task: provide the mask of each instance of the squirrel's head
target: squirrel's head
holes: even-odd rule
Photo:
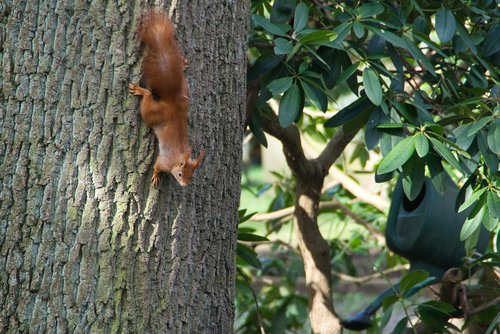
[[[190,159],[191,149],[184,154],[183,158],[179,164],[173,168],[172,173],[175,178],[181,186],[185,186],[189,184],[192,178],[193,173],[195,169],[199,167],[205,155],[205,151],[201,150],[197,158],[195,159]]]

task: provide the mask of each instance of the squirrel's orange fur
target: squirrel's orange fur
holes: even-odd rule
[[[204,156],[203,149],[197,159],[190,159],[191,151],[188,140],[187,126],[188,118],[188,97],[187,84],[184,72],[186,62],[175,39],[173,25],[166,15],[160,12],[150,11],[145,14],[138,27],[138,35],[141,42],[146,48],[145,54],[142,65],[143,76],[147,89],[132,83],[128,85],[131,94],[142,97],[140,108],[142,118],[146,124],[152,128],[159,142],[159,154],[154,165],[153,174],[151,180],[154,186],[158,185],[160,172],[170,172],[183,187],[191,181],[193,172],[200,164]]]

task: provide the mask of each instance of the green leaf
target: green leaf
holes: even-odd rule
[[[325,30],[318,30],[314,31],[299,37],[299,42],[303,44],[318,45],[320,45],[325,44],[334,40],[337,34],[333,31]]]
[[[242,260],[251,266],[257,269],[261,269],[262,265],[255,252],[250,248],[240,243],[237,243],[237,256],[239,256],[241,260]]]
[[[260,120],[258,114],[260,113],[255,112],[250,119],[249,126],[250,130],[261,145],[267,148],[268,145],[266,137],[261,125]]]
[[[238,233],[237,239],[241,241],[254,242],[270,241],[269,240],[269,239],[265,237],[258,235],[250,233]]]
[[[275,46],[274,47],[274,51],[276,55],[285,55],[289,54],[293,51],[293,47],[292,43],[288,40],[283,38],[276,38],[274,41]]]
[[[256,25],[260,26],[261,27],[266,31],[274,35],[281,36],[286,36],[286,32],[282,30],[279,26],[275,25],[265,18],[259,15],[253,15],[253,19]]]
[[[487,196],[487,206],[488,204],[489,211],[494,217],[499,218],[500,218],[500,195],[494,191],[489,191],[488,195]]]
[[[428,20],[425,16],[420,16],[416,18],[415,19],[413,23],[413,34],[417,33],[426,36],[428,36],[430,32],[430,26]]]
[[[473,204],[478,200],[480,196],[484,194],[487,189],[488,188],[480,188],[480,189],[472,193],[464,202],[459,208],[458,211],[459,213],[463,211],[467,208]]]
[[[359,62],[355,62],[354,65],[347,52],[343,51],[338,51],[338,60],[336,60],[341,62],[342,71],[350,72],[356,63],[356,70],[352,73],[350,73],[344,77],[344,73],[343,72],[337,80],[338,85],[339,84],[345,81],[347,85],[352,92],[357,95],[358,93],[358,86],[359,86],[357,77],[356,72]]]
[[[248,80],[254,80],[259,78],[263,74],[268,72],[273,69],[280,64],[282,58],[281,56],[277,56],[273,54],[272,56],[263,56],[258,58],[254,65],[250,67],[248,75]]]
[[[298,74],[302,75],[303,74],[307,71],[309,67],[309,63],[306,61],[302,61],[300,65],[298,70]],[[315,75],[313,76],[317,76],[316,75],[320,77],[319,74],[318,74],[314,72],[308,72]],[[321,59],[317,59],[321,62],[324,62],[324,60],[320,58]]]
[[[493,117],[492,116],[488,116],[480,119],[473,123],[471,123],[471,125],[469,129],[468,128],[467,136],[471,136],[480,130],[485,126],[491,121],[493,120]]]
[[[406,196],[410,201],[414,201],[420,193],[422,189],[424,183],[425,177],[425,167],[424,160],[419,158],[415,158],[417,159],[412,159],[403,165],[403,176],[402,183],[404,192]]]
[[[481,50],[484,55],[484,56],[488,57],[500,51],[500,25],[496,24],[497,25],[492,25],[488,32],[488,33],[482,44]]]
[[[500,313],[498,313],[493,320],[487,329],[486,333],[484,334],[492,334],[500,323]]]
[[[239,224],[240,224],[250,219],[256,212],[253,212],[249,214],[246,214],[246,209],[241,209],[243,210],[239,210]]]
[[[456,145],[462,149],[467,150],[470,146],[474,140],[475,136],[468,136],[467,134],[469,130],[473,124],[472,123],[468,123],[460,126],[453,130],[453,134],[455,135],[456,139]]]
[[[295,10],[294,21],[293,27],[296,32],[300,32],[301,31],[307,26],[309,13],[309,9],[307,5],[303,3],[299,3],[296,8]]]
[[[402,123],[382,123],[377,126],[378,129],[396,129],[405,128],[409,125]]]
[[[496,218],[490,213],[486,210],[485,214],[483,216],[482,224],[488,231],[493,232],[496,228],[500,219]]]
[[[268,84],[267,89],[275,96],[280,94],[288,90],[291,86],[293,82],[293,78],[291,77],[287,77],[283,78],[277,79]]]
[[[404,317],[397,323],[392,332],[392,334],[403,334],[406,332],[408,319],[407,317]]]
[[[403,165],[412,155],[415,150],[415,136],[405,138],[396,145],[382,160],[380,164],[377,169],[377,174],[383,174],[388,173],[395,170]]]
[[[423,53],[414,42],[409,39],[403,36],[403,40],[406,46],[405,48],[408,49],[414,58],[422,63],[422,64],[433,76],[437,75],[431,62]]]
[[[321,112],[325,112],[327,108],[328,104],[328,100],[326,95],[322,92],[312,85],[305,81],[301,81],[301,85],[304,91],[306,96],[317,109],[323,111]]]
[[[345,22],[339,25],[333,30],[337,35],[335,39],[332,43],[331,45],[332,47],[341,43],[349,33],[351,29],[352,23],[350,22]]]
[[[421,133],[417,133],[416,136],[415,141],[415,145],[416,151],[419,157],[423,158],[424,157],[428,154],[429,150],[429,142],[427,138]]]
[[[472,218],[477,215],[480,211],[482,209],[487,206],[487,193],[486,193],[482,195],[475,204],[470,212],[468,212],[468,218]]]
[[[293,12],[297,4],[297,0],[274,0],[273,3],[270,15],[271,22],[278,23],[285,23],[289,21],[293,14]],[[266,6],[265,10],[269,12],[269,7]]]
[[[393,295],[389,295],[383,299],[382,304],[383,310],[386,311],[399,300],[399,296],[396,294],[391,294]],[[392,287],[393,290],[396,288]]]
[[[393,309],[394,309],[393,305],[388,306],[390,307],[384,307],[384,312],[380,321],[379,328],[385,328],[387,325],[389,321],[392,316]],[[387,299],[386,297],[384,300],[384,302],[386,298]]]
[[[472,257],[473,252],[476,247],[481,232],[481,228],[476,228],[472,233],[472,234],[465,239],[464,246],[467,258],[468,257]],[[481,222],[480,220],[479,225]]]
[[[436,32],[440,41],[444,43],[448,42],[453,36],[455,32],[456,28],[456,22],[453,14],[450,9],[440,8],[436,13],[435,20],[435,24]]]
[[[487,141],[488,145],[492,152],[493,152],[498,155],[500,154],[500,119],[496,119],[494,123],[490,126],[487,137]]]
[[[432,138],[429,138],[433,146],[433,147],[439,155],[445,159],[450,165],[459,171],[462,171],[462,167],[460,166],[458,162],[449,149],[445,147],[445,145],[438,140],[434,138],[430,137]]]
[[[294,82],[289,89],[285,92],[281,100],[279,107],[278,116],[281,127],[285,128],[291,125],[298,116],[301,105],[301,92],[299,86]]]
[[[383,121],[387,116],[383,114],[379,107],[372,111],[369,119],[366,126],[365,131],[365,141],[367,149],[370,150],[374,149],[379,143],[380,139],[383,134],[377,127],[379,123]]]
[[[467,46],[475,56],[477,53],[477,49],[474,43],[466,29],[459,23],[457,23],[456,28],[459,35],[464,41]]]
[[[362,96],[357,100],[352,103],[348,106],[338,112],[331,118],[324,123],[324,127],[336,127],[345,124],[364,112],[370,112],[373,106],[370,101],[365,97],[367,96]]]
[[[405,41],[400,37],[389,31],[384,29],[380,29],[372,26],[366,26],[367,28],[371,30],[376,34],[380,36],[393,45],[402,48],[407,49],[407,47]]]
[[[382,102],[382,88],[379,80],[375,72],[370,68],[366,67],[363,71],[362,77],[365,90],[366,93],[371,102],[378,107]]]
[[[280,334],[285,332],[287,327],[286,311],[287,309],[289,299],[285,299],[285,303],[278,309],[272,320],[272,325],[270,330],[270,334]]]
[[[353,30],[356,36],[356,37],[361,38],[364,36],[365,30],[365,29],[363,24],[357,21],[353,23]]]
[[[468,190],[471,186],[475,182],[477,177],[474,174],[467,178],[464,184],[460,187],[455,203],[455,209],[458,213],[458,210],[460,206],[465,200]]]
[[[434,154],[430,154],[426,156],[427,167],[428,166],[431,178],[431,181],[436,190],[441,194],[444,194],[446,190],[446,185],[447,175],[444,169],[440,160]]]
[[[367,122],[371,112],[371,110],[375,107],[368,101],[369,104],[367,109],[363,110],[360,114],[345,124],[343,126],[343,131],[346,133],[356,133],[363,127],[364,127]]]
[[[346,81],[348,79],[356,72],[359,65],[359,62],[356,62],[354,63],[345,69],[343,71],[339,77],[336,82],[339,83]]]
[[[499,170],[499,160],[498,155],[492,153],[489,149],[487,143],[487,134],[483,131],[482,131],[477,134],[476,139],[477,137],[477,143],[480,151],[483,156],[485,162],[487,166],[492,173],[497,173]]]
[[[415,106],[411,104],[398,101],[394,100],[389,101],[393,106],[395,110],[399,113],[409,122],[414,125],[419,125],[421,122],[418,120],[417,113]]]
[[[466,220],[463,225],[460,234],[460,240],[463,241],[467,239],[480,227],[483,216],[484,215],[486,211],[484,207],[474,216],[474,217],[466,219]]]
[[[363,5],[359,7],[358,11],[358,15],[362,18],[370,18],[382,13],[384,10],[384,6],[379,3],[364,3]]]
[[[302,47],[302,44],[298,43],[296,43],[291,52],[287,55],[286,62],[289,62]]]
[[[400,284],[400,291],[403,296],[406,291],[407,291],[419,283],[423,282],[423,281],[429,277],[429,273],[425,271],[418,269],[419,270],[412,271],[407,274],[401,279]]]
[[[450,315],[454,312],[456,311],[455,307],[445,302],[433,300],[422,303],[418,307],[419,309],[424,308],[426,308],[432,310],[437,311],[446,315]]]

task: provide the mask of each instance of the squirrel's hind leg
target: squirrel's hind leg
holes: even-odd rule
[[[161,112],[162,107],[160,103],[154,99],[152,92],[135,84],[129,84],[129,89],[130,93],[136,96],[142,96],[142,100],[140,105],[141,115],[146,124],[152,128],[163,122],[165,117],[163,112]]]
[[[158,161],[159,157],[158,157],[153,168],[153,174],[151,178],[151,182],[154,187],[158,187],[157,186],[159,182],[160,177],[159,175],[160,171],[158,168]]]

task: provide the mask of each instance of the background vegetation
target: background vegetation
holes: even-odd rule
[[[386,327],[396,304],[400,310],[398,322],[391,325],[394,332],[403,332],[408,325],[414,332],[429,330],[446,331],[455,327],[447,321],[459,310],[466,321],[463,329],[481,326],[483,332],[491,333],[498,322],[498,273],[493,269],[499,260],[494,243],[498,237],[500,210],[499,156],[500,152],[500,32],[498,3],[494,1],[374,1],[280,1],[254,0],[252,5],[247,104],[247,120],[249,125],[248,164],[242,183],[241,222],[239,232],[239,263],[236,333],[300,333],[316,331],[308,316],[308,299],[304,266],[304,251],[309,245],[300,226],[316,227],[328,246],[328,267],[334,279],[325,278],[338,291],[341,280],[362,283],[375,276],[387,279],[390,272],[407,269],[407,261],[388,251],[382,238],[390,195],[397,175],[402,178],[404,193],[412,201],[418,196],[427,176],[438,191],[445,192],[445,173],[461,186],[455,210],[469,212],[459,237],[465,242],[467,257],[464,266],[481,265],[483,276],[490,275],[490,280],[464,282],[467,289],[484,290],[492,298],[480,300],[475,313],[458,301],[453,305],[442,297],[421,297],[408,300],[402,295],[385,303],[371,330],[378,333]],[[268,146],[268,133],[283,144],[288,170],[271,170],[273,177],[264,182],[258,159],[259,145]],[[303,189],[318,180],[319,196],[310,195],[316,205],[307,216],[311,221],[302,225],[298,210],[301,196],[310,194]],[[490,232],[490,244],[485,256],[477,258],[474,251],[482,226]],[[342,297],[332,301],[342,317],[364,303]],[[413,273],[407,276],[411,286],[424,279]],[[366,190],[366,175],[378,183]],[[407,322],[412,313],[422,327]],[[340,159],[327,161],[328,157],[339,155]],[[317,174],[314,166],[323,168]]]

